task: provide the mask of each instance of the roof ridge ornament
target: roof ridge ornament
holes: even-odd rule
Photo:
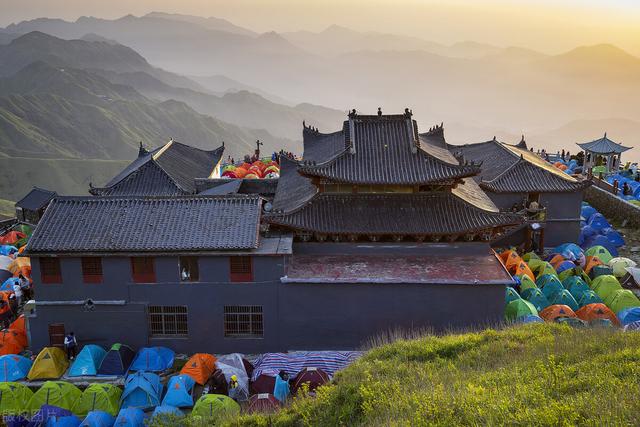
[[[378,107],[377,113],[378,117],[381,117],[382,115],[382,111],[381,107]]]

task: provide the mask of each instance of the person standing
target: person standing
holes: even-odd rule
[[[67,356],[69,360],[74,360],[75,357],[77,352],[77,341],[74,332],[70,332],[65,338],[64,343],[65,348],[67,352]]]
[[[22,298],[23,294],[22,289],[21,282],[22,281],[18,280],[13,282],[13,291],[16,298],[16,301],[17,307],[20,307],[22,303]]]

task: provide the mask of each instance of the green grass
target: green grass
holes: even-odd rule
[[[0,215],[11,217],[15,217],[15,202],[10,200],[0,199]]]
[[[320,388],[316,398],[297,398],[285,409],[276,415],[268,416],[245,415],[231,425],[263,426],[307,425],[311,426],[454,425],[640,425],[640,333],[627,333],[605,329],[571,329],[567,326],[542,324],[439,337],[429,336],[413,340],[404,340],[374,348],[347,369],[337,374],[333,385]]]

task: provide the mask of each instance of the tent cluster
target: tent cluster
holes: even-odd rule
[[[278,178],[280,174],[280,169],[277,161],[267,160],[264,161],[258,160],[250,164],[246,162],[238,166],[231,164],[223,166],[222,177],[238,179],[244,178],[249,179]]]
[[[582,167],[578,165],[577,160],[573,159],[565,161],[561,158],[557,158],[559,159],[553,163],[553,166],[561,170],[570,175],[582,172]]]
[[[218,419],[238,416],[241,411],[267,413],[276,412],[289,396],[303,390],[307,393],[314,393],[317,387],[328,382],[338,369],[342,369],[360,356],[360,352],[304,352],[287,354],[273,353],[264,354],[251,363],[239,353],[217,356],[199,352],[190,357],[179,371],[174,370],[175,353],[166,347],[141,348],[136,354],[124,344],[114,344],[108,352],[98,345],[89,344],[84,346],[70,367],[63,351],[55,347],[44,348],[33,362],[21,356],[9,355],[0,360],[5,367],[3,380],[0,384],[0,412],[5,415],[6,425],[25,425],[29,422],[49,426],[145,426],[155,417],[192,417],[208,423],[215,423]],[[92,382],[83,391],[70,382],[75,379],[90,381],[92,377],[103,382]],[[34,393],[22,379],[46,381]],[[109,383],[112,378],[124,378],[123,388]]]
[[[614,257],[618,256],[618,248],[622,247],[625,243],[623,236],[611,226],[604,216],[586,202],[583,202],[581,210],[581,231],[577,242],[582,248],[586,250],[595,246],[601,246],[607,249],[610,255]],[[608,260],[603,261],[608,262]]]
[[[635,205],[640,206],[640,182],[635,180],[633,171],[627,169],[613,175],[607,176],[606,181],[613,186],[617,180],[618,196],[626,200]],[[628,194],[624,194],[623,189],[626,184],[629,189]]]
[[[618,257],[614,258],[606,248],[598,245],[590,247],[585,251],[579,245],[568,243],[559,246],[544,260],[531,251],[521,257],[513,250],[508,250],[501,253],[499,257],[516,280],[516,286],[507,288],[506,295],[505,319],[510,322],[536,322],[547,321],[566,322],[577,325],[592,324],[618,326],[625,326],[619,317],[627,312],[627,324],[639,319],[633,317],[637,312],[640,316],[640,301],[631,290],[624,289],[618,279],[626,274],[627,267],[636,265],[630,259]]]

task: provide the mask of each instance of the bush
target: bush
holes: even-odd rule
[[[318,389],[317,398],[298,398],[278,414],[269,416],[246,415],[232,422],[233,425],[261,426],[298,425],[411,425],[640,425],[640,333],[626,333],[611,329],[572,329],[565,325],[533,324],[508,328],[500,331],[488,330],[481,332],[404,340],[374,348],[350,367],[336,375],[334,384]]]

